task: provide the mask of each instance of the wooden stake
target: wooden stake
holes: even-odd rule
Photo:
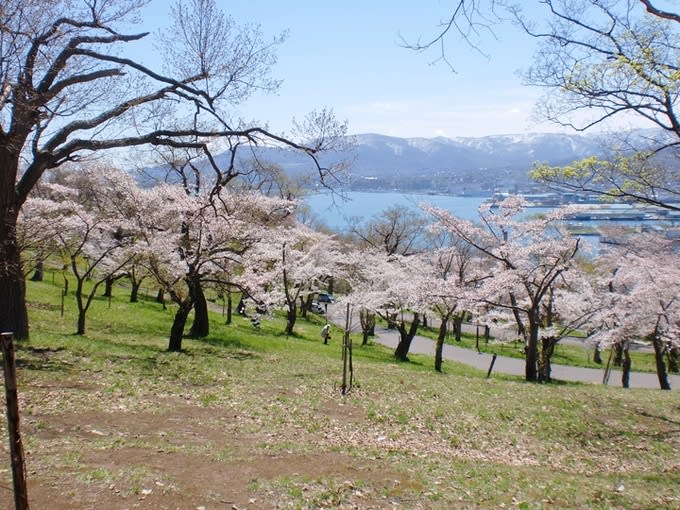
[[[27,491],[25,463],[23,447],[21,439],[19,421],[19,410],[16,377],[16,365],[13,346],[12,333],[2,332],[0,336],[0,345],[3,357],[3,365],[7,412],[11,462],[16,510],[29,510]]]

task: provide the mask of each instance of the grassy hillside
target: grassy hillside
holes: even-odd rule
[[[433,373],[431,359],[414,356],[410,364],[395,363],[387,350],[375,345],[354,348],[355,385],[349,396],[340,395],[341,371],[339,332],[326,347],[319,336],[320,322],[298,322],[298,336],[285,338],[283,321],[267,319],[257,331],[241,316],[227,327],[218,312],[213,315],[211,336],[201,341],[185,340],[185,353],[165,352],[173,310],[151,301],[129,305],[121,288],[109,305],[105,298],[93,304],[88,321],[88,336],[76,337],[73,297],[67,296],[65,316],[60,318],[59,288],[49,283],[29,283],[32,339],[18,346],[22,422],[32,508],[152,509],[365,508],[680,508],[680,406],[677,393],[585,385],[535,386],[510,377],[485,378],[483,373],[447,362],[444,374]],[[11,508],[11,485],[6,429],[0,439],[0,509]]]

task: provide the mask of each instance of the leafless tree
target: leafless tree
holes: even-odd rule
[[[680,119],[677,112],[680,89],[680,12],[664,10],[660,2],[649,0],[547,0],[520,4],[504,0],[460,0],[454,4],[451,17],[440,24],[432,37],[410,47],[422,51],[439,51],[441,60],[454,61],[456,49],[451,47],[456,35],[476,48],[483,48],[485,32],[493,34],[498,23],[514,23],[522,32],[538,41],[532,64],[523,73],[525,84],[545,88],[546,93],[536,106],[538,116],[581,132],[595,127],[617,132],[610,147],[616,154],[636,154],[622,166],[627,173],[618,172],[615,165],[598,164],[581,165],[578,181],[571,179],[573,167],[564,171],[536,172],[535,176],[548,184],[651,203],[667,207],[680,190],[680,180],[674,161],[680,148]],[[626,127],[647,126],[655,129],[630,131]]]
[[[394,205],[363,224],[359,218],[351,218],[349,230],[360,246],[374,248],[388,255],[397,254],[407,256],[422,250],[426,238],[425,234],[426,218],[416,210],[403,205]]]
[[[194,149],[206,154],[218,181],[223,172],[210,156],[211,141],[220,140],[230,146],[269,143],[277,143],[308,153],[311,164],[323,182],[332,174],[332,169],[323,166],[318,155],[345,132],[327,110],[314,117],[321,134],[307,137],[308,142],[274,134],[262,127],[233,119],[235,107],[257,91],[268,92],[279,86],[269,73],[276,60],[275,49],[284,39],[282,35],[267,41],[257,26],[240,27],[217,9],[215,0],[179,0],[172,9],[173,26],[157,42],[165,66],[160,71],[138,59],[140,43],[152,37],[145,31],[128,31],[138,21],[146,0],[4,0],[0,8],[0,330],[13,331],[18,339],[28,336],[24,278],[16,237],[16,216],[29,194],[45,171],[104,150],[148,146]]]

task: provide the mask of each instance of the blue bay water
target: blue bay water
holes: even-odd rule
[[[420,204],[425,203],[448,210],[456,216],[474,221],[479,219],[478,207],[490,197],[470,196],[457,196],[422,194],[409,194],[397,192],[347,192],[345,201],[327,194],[316,194],[306,197],[304,201],[308,206],[314,218],[335,231],[342,231],[346,229],[351,218],[358,218],[363,221],[369,220],[374,218],[387,209],[396,205],[402,205],[418,211]]]

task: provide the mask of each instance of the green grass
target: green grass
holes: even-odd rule
[[[297,322],[295,336],[285,337],[282,317],[267,317],[258,331],[240,316],[227,326],[217,310],[211,316],[211,336],[200,340],[185,339],[183,353],[165,352],[174,307],[165,310],[151,299],[129,305],[125,290],[117,288],[110,306],[104,297],[92,304],[86,336],[75,336],[75,305],[67,300],[63,319],[59,312],[60,288],[48,282],[28,284],[32,339],[18,344],[18,361],[30,479],[58,494],[71,494],[97,508],[132,507],[149,487],[171,507],[217,506],[231,500],[219,492],[235,483],[244,465],[250,470],[239,487],[244,499],[233,502],[238,507],[274,501],[282,508],[564,508],[680,508],[680,408],[675,392],[624,389],[595,385],[533,385],[507,375],[486,379],[484,373],[449,362],[443,374],[433,372],[431,358],[413,355],[410,363],[397,363],[389,350],[378,345],[360,346],[360,338],[354,338],[355,388],[346,396],[341,396],[340,331],[334,331],[331,345],[323,345],[319,332],[323,319],[316,316]],[[206,471],[182,477],[182,468],[194,458]],[[209,472],[235,471],[211,486]],[[0,486],[11,486],[8,472],[0,470]],[[201,500],[179,500],[195,493],[203,496]]]

